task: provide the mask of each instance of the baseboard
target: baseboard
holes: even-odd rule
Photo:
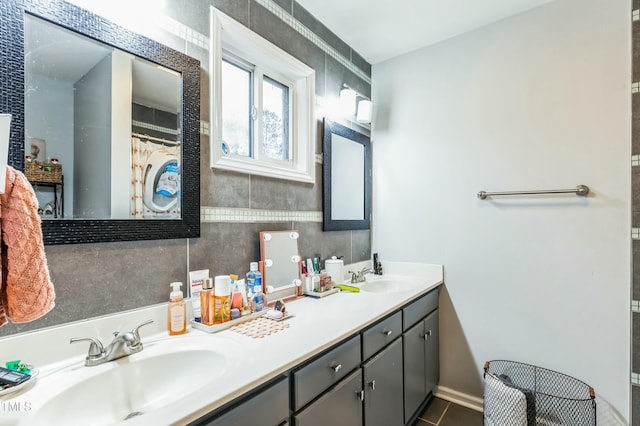
[[[483,398],[476,397],[452,389],[447,387],[438,386],[435,392],[434,391],[434,396],[454,403],[471,409],[476,411],[483,412]]]

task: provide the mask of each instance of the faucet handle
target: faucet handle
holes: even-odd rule
[[[89,348],[88,354],[86,358],[89,359],[96,359],[101,358],[104,354],[104,349],[102,344],[99,339],[87,337],[87,338],[70,338],[70,344],[82,341],[90,341],[92,342]]]
[[[152,319],[150,319],[140,324],[133,329],[132,332],[134,336],[135,340],[135,345],[140,344],[140,340],[141,340],[138,330],[143,326],[150,324],[154,322]]]

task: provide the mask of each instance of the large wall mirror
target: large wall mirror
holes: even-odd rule
[[[369,137],[335,122],[325,119],[323,123],[323,227],[324,231],[370,229],[371,178],[370,143]]]
[[[34,188],[39,201],[45,244],[51,244],[198,237],[200,232],[199,207],[199,103],[200,67],[199,61],[126,29],[90,12],[59,0],[44,2],[25,0],[0,8],[0,17],[12,30],[2,32],[0,111],[13,114],[8,164],[24,171]]]

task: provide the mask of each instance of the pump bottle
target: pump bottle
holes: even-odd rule
[[[186,306],[183,298],[183,294],[180,288],[183,284],[180,282],[174,282],[169,285],[173,289],[170,294],[170,298],[168,308],[168,327],[169,335],[178,335],[186,333]]]

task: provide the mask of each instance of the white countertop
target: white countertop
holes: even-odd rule
[[[431,290],[443,282],[443,265],[385,262],[383,279],[408,279],[420,285],[412,285],[407,291],[383,292],[379,293],[364,291],[358,293],[342,292],[319,299],[303,298],[286,304],[286,308],[293,316],[286,320],[290,327],[260,339],[256,339],[242,335],[232,330],[227,330],[214,334],[240,344],[243,353],[236,359],[237,365],[231,365],[233,380],[217,384],[195,396],[185,395],[186,399],[126,421],[126,425],[140,425],[152,423],[182,425],[197,419],[261,384],[275,377],[399,308],[418,296]],[[86,345],[68,345],[69,337],[104,337],[114,330],[127,330],[151,317],[156,321],[153,325],[141,329],[143,343],[166,338],[166,306],[155,307],[5,338],[0,340],[0,351],[3,355],[3,362],[14,359],[21,359],[37,365],[48,365],[73,362],[82,363],[87,350]],[[184,337],[209,335],[202,331],[191,329],[186,335],[171,337],[177,343]],[[16,396],[12,401],[28,400],[32,390],[27,390]],[[20,413],[14,413],[12,424],[21,424]],[[203,375],[210,369],[216,369],[216,364],[202,366]],[[169,381],[172,374],[180,374],[180,366],[175,366],[176,370],[167,376]],[[103,342],[110,340],[107,336]],[[37,381],[33,389],[38,387]],[[0,424],[5,424],[1,418]]]

